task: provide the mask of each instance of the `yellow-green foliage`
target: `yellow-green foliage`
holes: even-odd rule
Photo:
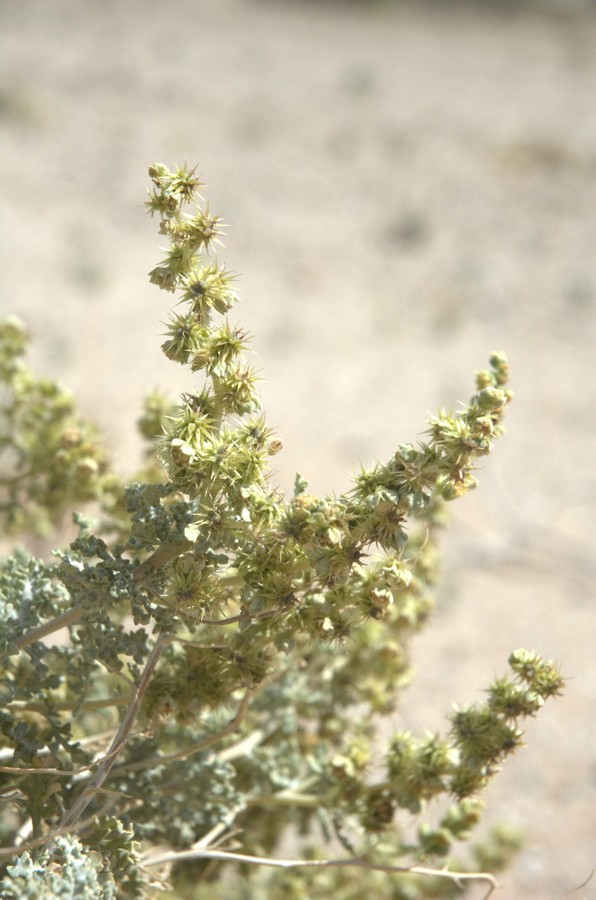
[[[95,429],[80,417],[70,394],[55,382],[36,380],[24,363],[27,330],[14,318],[0,324],[0,513],[6,531],[49,530],[89,500],[99,521],[75,513],[80,535],[47,563],[19,550],[0,564],[0,649],[2,665],[1,779],[5,804],[2,897],[16,897],[31,878],[40,897],[62,889],[77,896],[150,896],[153,874],[174,879],[176,896],[301,897],[447,897],[478,877],[492,889],[491,875],[461,872],[457,883],[445,875],[450,859],[481,819],[481,789],[521,741],[520,723],[560,690],[563,681],[553,665],[522,649],[511,654],[509,673],[489,687],[485,703],[454,712],[444,734],[378,736],[379,718],[394,710],[409,680],[408,641],[429,617],[445,504],[473,488],[476,462],[491,451],[511,396],[505,354],[495,352],[476,378],[476,392],[459,413],[441,411],[429,424],[425,442],[400,445],[389,459],[356,473],[352,488],[341,496],[314,497],[299,474],[291,498],[271,487],[269,460],[282,449],[261,412],[255,373],[246,358],[248,335],[225,317],[237,300],[232,276],[208,255],[220,223],[200,201],[195,170],[153,165],[147,206],[170,245],[149,279],[178,298],[163,347],[164,355],[189,369],[189,389],[175,405],[156,392],[148,397],[138,425],[148,444],[143,475],[126,485],[115,477]],[[298,868],[263,870],[259,862],[278,860],[281,839],[291,832],[302,861]],[[505,861],[507,841],[476,852],[495,867]]]

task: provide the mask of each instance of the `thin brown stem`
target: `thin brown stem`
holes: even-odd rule
[[[246,714],[253,691],[247,689],[240,703],[234,718],[221,730],[198,741],[184,749],[167,755],[159,755],[127,765],[119,766],[114,770],[114,774],[122,775],[144,770],[186,758],[210,747],[239,728]]]
[[[74,710],[77,706],[76,702],[63,701],[51,702],[47,704],[40,701],[12,701],[6,704],[5,709],[15,712],[36,712],[45,714],[51,711],[66,712]],[[130,697],[121,696],[123,697],[117,697],[84,701],[83,703],[78,705],[79,712],[90,712],[117,706],[127,705],[130,701]]]
[[[155,866],[193,860],[205,859],[286,869],[295,868],[326,868],[349,867],[391,873],[401,873],[422,876],[447,878],[459,885],[466,881],[484,881],[488,886],[488,891],[482,900],[487,900],[499,886],[494,876],[489,873],[456,872],[445,869],[439,869],[417,866],[395,866],[369,862],[358,858],[314,860],[294,859],[278,859],[267,857],[261,857],[213,849],[198,848],[190,851],[172,852],[144,860],[144,866]]]
[[[125,714],[118,731],[106,756],[89,784],[83,791],[70,809],[64,815],[60,827],[67,830],[74,825],[98,792],[111,771],[117,755],[124,747],[131,736],[133,727],[139,713],[144,695],[164,647],[168,641],[167,637],[160,634],[148,658],[132,701]]]
[[[21,650],[42,639],[48,635],[74,624],[79,621],[87,613],[87,607],[83,605],[77,605],[51,620],[30,630],[15,640],[16,647]]]

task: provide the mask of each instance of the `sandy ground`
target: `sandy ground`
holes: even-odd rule
[[[480,490],[454,507],[454,525],[446,541],[445,573],[434,622],[413,648],[420,678],[405,699],[400,726],[440,728],[452,702],[473,702],[518,645],[557,659],[569,680],[565,697],[551,704],[528,730],[528,744],[491,787],[489,821],[506,820],[526,830],[527,847],[505,880],[503,898],[551,898],[580,884],[596,864],[596,695],[594,577],[596,268],[596,11],[516,10],[509,5],[474,3],[310,3],[286,0],[170,0],[165,5],[135,0],[0,0],[0,310],[21,314],[37,337],[35,359],[41,370],[75,387],[85,410],[100,420],[121,470],[132,468],[139,447],[128,423],[143,394],[158,384],[175,393],[190,386],[186,373],[161,357],[158,337],[167,314],[163,295],[147,283],[146,272],[158,260],[159,237],[142,208],[149,162],[199,161],[213,206],[231,224],[220,257],[241,274],[239,319],[254,333],[266,409],[286,448],[277,459],[279,483],[289,488],[298,469],[317,491],[344,490],[357,463],[388,457],[398,443],[419,438],[428,412],[470,396],[473,370],[482,367],[492,349],[508,351],[517,397],[508,419],[509,432],[482,473]],[[596,881],[570,896],[596,898]]]

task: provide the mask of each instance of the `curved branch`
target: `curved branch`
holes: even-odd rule
[[[160,755],[126,765],[119,766],[114,770],[114,774],[122,775],[170,763],[193,755],[211,746],[238,729],[247,712],[249,702],[254,692],[248,688],[240,703],[235,716],[223,729],[198,741],[184,749],[167,755]]]
[[[69,829],[77,822],[84,811],[99,791],[110,772],[113,766],[117,755],[124,747],[131,736],[132,729],[139,713],[144,695],[164,647],[170,639],[164,635],[160,635],[157,640],[148,658],[131,703],[122,721],[119,729],[105,758],[89,784],[83,791],[70,809],[65,814],[60,825],[60,829]]]
[[[23,701],[15,700],[6,704],[4,708],[14,712],[36,712],[42,714],[46,714],[50,711],[67,712],[74,710],[77,706],[77,702],[63,701],[59,701],[53,702],[49,705],[41,701]],[[130,701],[130,697],[122,696],[102,699],[88,700],[78,705],[78,711],[83,713],[105,709],[116,706],[122,706],[127,705]]]
[[[396,866],[374,863],[358,858],[313,860],[297,859],[278,859],[267,857],[261,857],[213,849],[195,849],[189,851],[169,852],[155,858],[143,859],[144,866],[154,866],[190,860],[207,859],[286,869],[311,867],[322,868],[350,867],[383,872],[447,878],[459,885],[465,881],[482,881],[488,885],[488,891],[482,900],[487,900],[499,886],[494,876],[489,873],[456,872],[445,869],[436,869],[419,866]]]

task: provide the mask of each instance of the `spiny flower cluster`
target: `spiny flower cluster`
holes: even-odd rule
[[[213,317],[226,314],[237,300],[229,273],[205,256],[218,233],[218,219],[197,206],[188,216],[183,209],[196,198],[200,186],[193,170],[151,166],[153,186],[147,206],[161,217],[160,232],[170,237],[170,250],[149,276],[164,289],[179,291],[182,311],[171,318],[163,351],[170,358],[203,373],[204,381],[196,391],[185,395],[179,413],[167,422],[160,453],[168,474],[170,491],[192,502],[192,522],[184,534],[194,540],[169,567],[168,599],[203,617],[217,608],[222,618],[239,615],[260,632],[286,634],[288,625],[325,640],[346,638],[357,623],[388,616],[392,621],[417,625],[429,610],[419,558],[432,552],[430,532],[439,519],[439,501],[454,498],[475,485],[471,472],[478,457],[490,452],[492,439],[500,435],[502,413],[512,394],[506,389],[507,363],[503,354],[493,354],[490,370],[478,374],[478,392],[460,414],[442,413],[430,423],[428,442],[418,447],[402,445],[390,461],[358,474],[354,489],[341,497],[315,498],[298,476],[294,496],[288,503],[265,485],[269,456],[280,449],[259,411],[255,374],[242,358],[248,339],[242,329]],[[408,519],[423,519],[427,554],[418,535],[408,533]],[[370,553],[382,550],[389,555],[383,560],[368,562]],[[207,548],[220,550],[220,563],[205,554]]]

